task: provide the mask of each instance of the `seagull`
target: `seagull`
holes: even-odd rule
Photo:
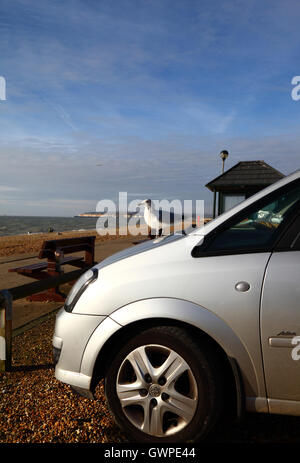
[[[163,231],[164,227],[168,228],[176,222],[181,222],[184,220],[184,216],[182,214],[177,216],[172,212],[165,212],[160,209],[157,211],[152,203],[151,199],[145,199],[137,205],[145,207],[144,212],[144,218],[145,222],[148,226],[148,237],[151,239],[162,236]],[[155,235],[152,235],[152,231],[155,231]]]

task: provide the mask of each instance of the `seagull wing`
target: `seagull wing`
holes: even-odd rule
[[[171,211],[170,212],[164,211],[160,209],[159,212],[159,221],[161,224],[170,225],[181,222],[185,219],[184,218],[183,214],[175,213]]]

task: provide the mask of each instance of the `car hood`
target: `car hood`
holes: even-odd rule
[[[168,244],[172,243],[177,240],[185,238],[185,235],[179,233],[177,234],[169,235],[164,237],[160,237],[156,239],[151,240],[147,240],[147,241],[124,250],[114,254],[105,259],[95,266],[99,270],[107,266],[132,256],[149,251]]]

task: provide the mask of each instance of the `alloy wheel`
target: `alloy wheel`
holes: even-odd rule
[[[117,377],[116,390],[123,412],[129,421],[142,432],[157,437],[167,437],[180,431],[190,423],[194,416],[198,401],[198,387],[193,373],[187,362],[175,351],[165,346],[157,344],[150,344],[138,347],[129,353],[123,361],[119,369]]]

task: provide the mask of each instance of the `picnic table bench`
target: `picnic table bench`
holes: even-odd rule
[[[62,267],[65,265],[71,265],[80,268],[91,268],[95,263],[94,258],[95,236],[86,236],[82,237],[68,238],[44,241],[38,258],[47,260],[33,264],[10,269],[8,271],[17,273],[24,276],[39,280],[62,274],[64,271]],[[42,301],[49,300],[59,302],[64,302],[66,296],[60,291],[58,286],[45,292],[33,295],[27,298],[32,301]],[[64,256],[67,254],[77,253],[82,251],[86,252],[84,256],[73,255],[69,256]]]

